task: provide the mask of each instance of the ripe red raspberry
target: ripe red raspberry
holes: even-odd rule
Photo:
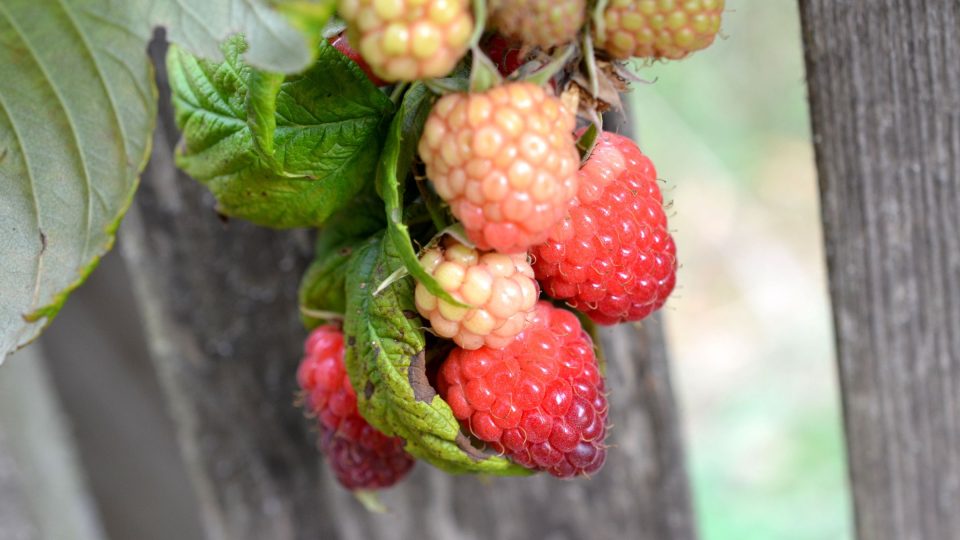
[[[331,467],[341,484],[348,489],[375,489],[389,487],[403,478],[413,466],[414,460],[403,450],[404,440],[386,436],[368,424],[358,412],[356,395],[346,374],[344,363],[344,337],[340,330],[332,326],[323,326],[312,332],[305,345],[305,355],[297,371],[298,382],[305,394],[305,406],[308,412],[317,417],[320,430],[320,448],[326,454]]]
[[[351,45],[345,33],[341,33],[328,39],[329,43],[340,52],[358,65],[375,86],[382,86],[386,84],[383,80],[377,77],[372,71],[369,65]]]
[[[580,171],[580,187],[577,200],[567,219],[552,230],[548,241],[532,250],[536,274],[545,292],[554,298],[563,300],[601,324],[640,320],[661,307],[674,288],[676,273],[676,247],[668,229],[655,169],[652,163],[629,138],[606,132],[601,134],[593,153]]]
[[[338,13],[347,21],[350,40],[380,78],[387,81],[410,81],[447,75],[466,52],[474,25],[469,0],[338,0]]]
[[[474,307],[470,309],[455,306],[431,294],[423,284],[418,283],[415,292],[416,305],[420,314],[429,320],[433,329],[439,336],[451,339],[463,348],[473,350],[485,346],[498,349],[506,346],[525,328],[527,315],[534,310],[539,294],[539,289],[526,253],[507,255],[496,253],[481,253],[464,245],[452,238],[446,237],[442,245],[428,250],[422,255],[420,261],[423,266],[454,299]]]
[[[638,57],[680,59],[692,52],[705,48],[713,42],[720,28],[724,0],[610,0],[603,17],[605,23],[595,37],[597,46],[618,58]]]
[[[482,250],[495,250],[502,253],[518,253],[544,241],[548,230],[563,218],[577,189],[577,170],[579,158],[573,135],[575,117],[560,100],[533,83],[520,82],[504,84],[482,93],[453,93],[441,98],[429,115],[418,150],[426,166],[426,172],[441,197],[449,203],[453,213],[463,224],[471,240]]]
[[[438,377],[438,390],[462,425],[478,438],[525,467],[547,471],[553,475],[564,478],[597,472],[602,466],[606,456],[605,436],[608,407],[604,391],[604,382],[599,372],[592,342],[574,314],[540,301],[527,329],[505,350],[482,348],[472,352],[456,348],[441,366]]]
[[[546,49],[565,44],[573,40],[584,23],[586,15],[586,0],[491,0],[490,5],[491,14],[490,22],[499,32],[508,37],[522,42],[527,45],[537,46]]]

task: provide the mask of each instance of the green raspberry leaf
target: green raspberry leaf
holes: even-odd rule
[[[263,0],[1,0],[0,5],[0,63],[6,76],[0,82],[0,265],[0,364],[9,353],[31,342],[52,321],[72,291],[82,284],[113,244],[116,229],[130,203],[147,158],[156,115],[156,91],[146,46],[157,26],[166,26],[166,38],[201,56],[220,57],[219,44],[231,34],[244,34],[252,45],[245,58],[252,64],[276,72],[298,72],[311,63],[320,33],[313,30],[323,25],[333,12],[335,0],[271,0],[276,9]]]
[[[386,225],[382,212],[370,212],[370,207],[377,208],[383,203],[372,192],[360,196],[351,204],[333,215],[318,232],[314,260],[302,279],[299,292],[299,299],[302,319],[306,328],[312,329],[332,319],[342,317],[346,310],[346,280],[349,264],[356,247],[375,233],[382,231]]]
[[[156,94],[143,37],[123,23],[124,10],[111,11],[101,2],[26,0],[3,0],[0,4],[0,63],[4,76],[0,77],[0,290],[0,364],[6,355],[34,340],[59,311],[69,294],[82,283],[113,244],[115,230],[129,205],[149,153],[149,138],[155,124]]]
[[[251,46],[244,56],[245,63],[261,69],[286,73],[300,72],[313,61],[319,34],[313,30],[324,25],[335,9],[335,0],[124,0],[123,5],[129,13],[129,17],[145,36],[149,36],[152,26],[166,26],[168,40],[199,56],[217,61],[222,59],[220,45],[231,36],[243,35]],[[118,3],[105,0],[93,0],[115,11]],[[91,0],[71,0],[77,3],[92,3]]]
[[[282,228],[319,225],[364,189],[374,177],[386,126],[395,106],[366,77],[356,65],[324,41],[319,42],[316,63],[300,75],[287,76],[280,84],[276,75],[257,73],[240,59],[246,45],[239,36],[223,44],[224,60],[221,64],[200,59],[176,47],[171,48],[167,60],[177,120],[184,137],[177,159],[178,166],[209,187],[218,200],[220,212],[267,226]]]
[[[416,153],[418,143],[435,97],[426,86],[419,82],[413,84],[406,93],[399,109],[390,126],[377,174],[377,190],[385,201],[388,225],[387,238],[393,244],[406,270],[420,282],[434,295],[456,306],[469,307],[453,298],[421,265],[413,245],[409,230],[404,221],[402,204],[404,187]]]
[[[425,369],[425,334],[414,304],[414,281],[409,277],[398,280],[378,294],[374,294],[375,287],[403,265],[393,243],[378,235],[359,247],[350,264],[346,282],[347,308],[344,330],[348,337],[345,361],[349,377],[357,395],[359,411],[369,423],[388,435],[402,437],[410,454],[450,473],[481,473],[497,475],[526,475],[532,472],[501,457],[486,456],[471,446],[446,402],[439,397],[427,381]]]

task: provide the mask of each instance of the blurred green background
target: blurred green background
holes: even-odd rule
[[[632,97],[641,148],[656,162],[662,180],[682,266],[675,295],[666,306],[665,324],[674,360],[674,378],[686,423],[685,433],[696,508],[703,540],[831,540],[852,538],[851,516],[814,165],[808,121],[799,15],[794,0],[728,0],[721,40],[685,61],[636,66],[637,73],[651,84],[635,84]]]

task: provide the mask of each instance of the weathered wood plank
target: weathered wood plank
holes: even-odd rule
[[[106,538],[97,514],[94,499],[87,484],[70,430],[54,388],[49,378],[41,346],[36,344],[10,357],[0,371],[0,540],[102,540]]]
[[[694,537],[677,421],[659,323],[654,322],[639,330],[627,327],[603,333],[609,352],[615,448],[604,471],[590,481],[560,482],[544,477],[533,479],[452,478],[421,464],[409,480],[384,495],[390,514],[370,515],[330,479],[315,450],[311,429],[293,405],[295,373],[304,335],[297,318],[295,290],[312,245],[305,232],[271,232],[239,222],[221,223],[211,209],[211,200],[202,187],[174,170],[171,157],[177,137],[164,88],[161,97],[161,123],[141,192],[121,232],[157,367],[178,425],[180,440],[200,498],[209,537],[218,539],[413,538],[570,538],[660,540],[688,540]]]
[[[956,0],[801,0],[814,134],[822,195],[822,204],[858,531],[860,539],[960,539],[960,214],[960,3]]]

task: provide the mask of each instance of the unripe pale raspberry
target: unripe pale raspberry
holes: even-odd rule
[[[439,100],[429,115],[419,146],[420,155],[425,163],[427,174],[441,197],[450,204],[452,212],[463,224],[471,240],[482,250],[495,250],[502,253],[518,253],[544,241],[548,230],[563,218],[577,189],[577,172],[579,157],[573,134],[575,119],[559,99],[534,84],[519,82],[502,85],[482,93],[450,93]]]
[[[692,52],[705,48],[713,42],[720,28],[724,0],[610,0],[603,17],[604,23],[602,30],[595,35],[598,48],[604,49],[617,58],[635,57],[680,59]]]
[[[377,76],[386,81],[410,81],[447,75],[467,51],[474,24],[469,0],[338,0],[338,13],[347,21],[350,40],[356,47]]]
[[[431,294],[423,284],[418,282],[415,293],[416,306],[421,315],[429,320],[434,331],[439,336],[451,339],[462,348],[473,350],[484,346],[497,349],[507,346],[526,326],[526,318],[534,310],[539,294],[539,289],[526,254],[506,255],[492,252],[480,253],[447,236],[442,247],[436,247],[426,251],[420,259],[423,266],[454,299],[473,307],[469,309],[455,306]]]
[[[507,37],[521,41],[525,44],[547,48],[565,44],[573,40],[585,22],[586,0],[492,0],[489,5],[491,12],[491,24]]]
[[[580,187],[577,199],[567,219],[553,229],[547,242],[531,250],[536,274],[546,294],[566,302],[601,324],[640,320],[662,306],[674,288],[676,277],[676,246],[667,228],[667,220],[654,166],[631,139],[605,131],[598,140],[592,154],[580,171]]]
[[[305,355],[298,369],[297,380],[305,395],[305,407],[310,414],[317,417],[320,431],[320,446],[340,483],[348,489],[373,489],[389,487],[404,478],[415,462],[403,449],[404,441],[396,437],[388,437],[369,425],[358,412],[355,392],[347,376],[344,363],[344,335],[334,326],[323,326],[312,332],[305,345]]]
[[[545,471],[563,478],[596,472],[602,467],[606,456],[605,434],[608,409],[603,380],[598,368],[592,342],[573,313],[541,301],[530,319],[530,324],[507,348],[500,350],[484,348],[473,351],[455,349],[440,367],[437,381],[438,391],[461,423],[471,434],[525,467]]]

